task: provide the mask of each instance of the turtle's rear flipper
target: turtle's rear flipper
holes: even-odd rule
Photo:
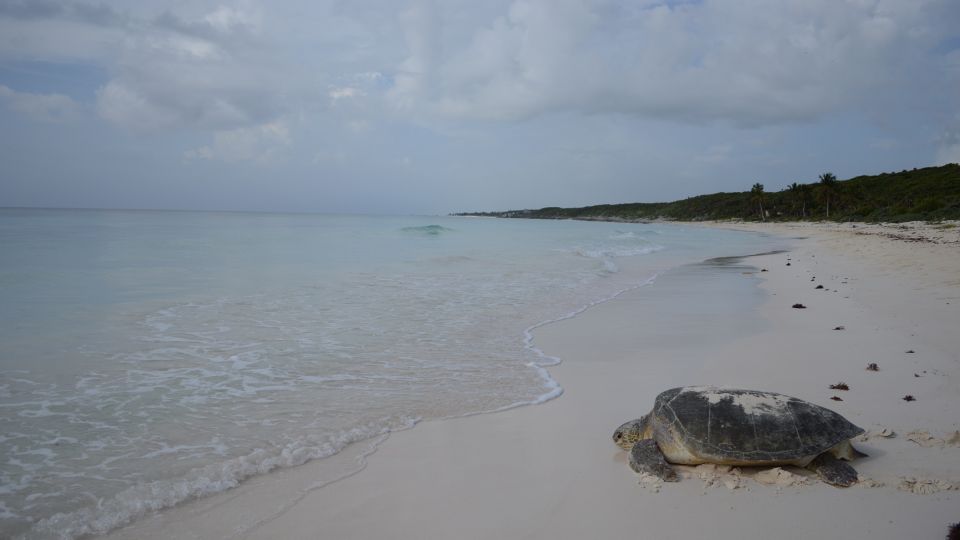
[[[629,463],[630,467],[637,473],[645,473],[653,475],[664,481],[670,482],[674,482],[679,480],[677,473],[668,463],[654,440],[647,439],[636,442],[633,446],[630,452]]]
[[[816,472],[820,479],[829,484],[839,487],[848,487],[858,481],[858,476],[856,470],[851,466],[845,462],[838,459],[829,452],[825,452],[813,460],[807,467]]]

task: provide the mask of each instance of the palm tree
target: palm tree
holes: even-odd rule
[[[751,201],[758,203],[759,207],[759,212],[761,221],[765,221],[765,216],[763,207],[764,191],[764,186],[759,183],[755,183],[751,189]]]
[[[794,209],[797,205],[801,206],[801,217],[806,218],[805,210],[806,204],[809,197],[809,186],[805,184],[800,184],[794,181],[788,188],[794,203]]]
[[[821,188],[819,192],[820,197],[826,204],[826,216],[828,220],[830,216],[830,202],[835,199],[837,188],[837,181],[836,177],[833,173],[827,172],[819,176],[820,184],[819,182]]]

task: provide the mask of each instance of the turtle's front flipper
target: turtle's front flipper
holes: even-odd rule
[[[816,472],[819,477],[826,483],[839,487],[848,487],[858,481],[858,476],[856,470],[851,466],[845,462],[838,459],[829,452],[825,452],[813,460],[807,467]]]
[[[674,482],[679,480],[675,470],[671,467],[660,450],[655,440],[647,439],[636,442],[633,446],[630,452],[629,463],[631,468],[638,473],[645,473],[653,475],[667,482]]]

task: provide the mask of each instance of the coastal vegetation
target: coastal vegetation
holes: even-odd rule
[[[758,214],[761,221],[765,221],[765,212],[763,207],[764,195],[764,188],[763,184],[755,183],[751,189],[751,200],[757,203],[759,208]]]
[[[808,183],[794,182],[779,192],[766,192],[762,183],[754,183],[750,191],[706,194],[671,202],[606,204],[574,208],[551,207],[513,211],[460,213],[456,215],[550,219],[568,219],[626,221],[641,221],[658,219],[691,221],[737,219],[756,221],[819,220],[880,222],[931,221],[960,219],[960,165],[955,164],[856,177],[841,181],[830,171],[820,175],[818,181]]]

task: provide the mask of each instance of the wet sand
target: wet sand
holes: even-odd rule
[[[411,430],[392,434],[365,462],[365,470],[334,483],[369,447],[360,445],[332,459],[256,479],[236,489],[164,512],[110,535],[117,538],[606,538],[627,536],[645,538],[942,538],[949,524],[960,520],[960,440],[952,439],[960,418],[960,245],[910,242],[884,236],[778,225],[759,230],[797,237],[790,252],[681,267],[660,277],[656,283],[536,331],[535,345],[564,362],[549,371],[564,388],[564,395],[545,404],[494,414],[423,423]],[[683,482],[661,485],[641,483],[609,436],[618,424],[648,412],[657,393],[673,386],[711,384],[782,392],[832,408],[872,433],[870,439],[854,443],[871,457],[855,461],[862,482],[846,490],[826,486],[804,470],[746,471],[735,482],[713,470],[685,468]],[[830,384],[845,382],[850,390],[830,390]]]

